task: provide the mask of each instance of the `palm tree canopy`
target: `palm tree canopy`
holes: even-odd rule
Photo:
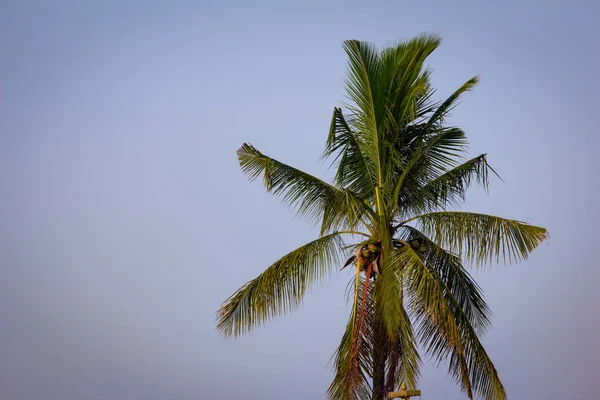
[[[465,268],[498,262],[509,263],[524,260],[548,236],[545,229],[522,222],[494,216],[453,210],[464,201],[467,188],[477,183],[487,190],[490,174],[495,174],[484,154],[467,158],[467,137],[461,129],[447,124],[447,118],[463,94],[472,90],[478,82],[477,76],[468,80],[445,100],[436,102],[425,60],[440,45],[440,38],[432,35],[422,35],[380,50],[370,43],[353,40],[343,42],[348,58],[346,82],[347,105],[334,109],[323,157],[330,160],[336,171],[334,181],[329,183],[265,155],[248,143],[237,150],[241,167],[251,180],[261,178],[266,189],[320,229],[320,237],[282,257],[257,277],[243,286],[224,302],[218,313],[218,329],[224,336],[237,336],[249,332],[274,317],[298,307],[308,290],[341,266],[356,265],[350,296],[353,311],[335,356],[336,374],[327,394],[332,399],[381,398],[383,388],[390,390],[402,381],[413,387],[419,376],[420,357],[419,348],[436,361],[446,363],[450,374],[470,398],[506,399],[505,392],[496,370],[479,339],[489,326],[489,310],[479,287]]]

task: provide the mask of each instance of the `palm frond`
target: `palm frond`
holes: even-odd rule
[[[387,363],[386,380],[387,387],[386,392],[394,391],[403,382],[412,387],[416,387],[420,374],[420,369],[421,359],[417,347],[417,343],[412,324],[406,310],[402,307],[402,321],[393,341],[388,338],[389,343],[388,345],[389,351]]]
[[[403,290],[401,278],[393,267],[395,260],[395,252],[390,230],[386,221],[386,216],[381,216],[378,222],[376,234],[378,239],[381,243],[380,264],[380,272],[375,283],[374,292],[374,297],[377,314],[389,338],[393,339],[400,328],[403,322],[402,314],[403,310]]]
[[[423,146],[416,154],[416,160],[415,165],[420,165],[419,161],[427,160],[426,165],[430,165],[434,167],[439,171],[446,171],[448,167],[456,165],[456,160],[463,156],[468,144],[465,133],[460,128],[454,127],[444,127],[431,132],[430,136],[426,139]]]
[[[441,44],[441,39],[435,35],[423,34],[407,41],[398,43],[382,51],[381,55],[379,85],[386,89],[387,107],[394,123],[391,127],[404,126],[414,121],[422,110],[418,105],[424,105],[422,99],[430,94],[429,71],[422,68],[427,57]]]
[[[360,275],[358,283],[360,287],[366,288],[366,296],[357,296],[351,291],[359,309],[364,310],[362,323],[351,315],[340,344],[335,354],[335,376],[327,392],[328,398],[335,400],[370,399],[371,387],[369,381],[371,374],[373,361],[374,333],[373,329],[375,318],[373,303],[373,289],[371,285],[366,285],[366,279]]]
[[[238,156],[241,168],[250,180],[254,180],[262,174],[264,183],[268,191],[277,196],[281,196],[283,203],[295,209],[298,214],[303,216],[313,223],[321,221],[322,234],[338,228],[343,229],[353,229],[357,227],[365,214],[369,212],[373,213],[363,201],[349,191],[334,186],[311,175],[266,156],[249,144],[244,144],[238,151]]]
[[[522,222],[483,214],[453,211],[444,211],[425,214],[412,218],[420,225],[420,230],[436,243],[471,263],[481,265],[502,260],[505,264],[526,260],[531,252],[542,242],[547,238],[547,232],[545,228],[535,226]]]
[[[360,138],[354,133],[349,125],[346,121],[341,109],[336,107],[333,114],[329,135],[323,156],[324,158],[336,155],[333,164],[337,166],[335,181],[340,187],[343,187],[357,194],[361,199],[368,199],[372,197],[374,190],[376,175],[375,166],[371,160],[364,156],[361,147]]]
[[[435,268],[427,264],[418,251],[405,241],[398,250],[398,257],[407,279],[407,288],[409,297],[408,306],[418,325],[417,336],[428,353],[439,362],[448,361],[449,374],[455,378],[470,399],[476,394],[487,400],[504,400],[506,395],[496,370],[480,342],[475,330],[456,299]]]
[[[395,185],[394,191],[392,197],[396,207],[401,205],[405,201],[408,193],[415,191],[422,187],[432,180],[456,166],[456,159],[462,156],[467,146],[466,136],[462,130],[458,128],[442,128],[431,131],[426,129],[421,135],[422,139],[422,143],[417,143],[418,147],[413,150],[410,156],[410,160],[403,166]]]
[[[352,114],[352,121],[353,127],[360,138],[362,152],[377,169],[376,181],[379,186],[382,182],[381,169],[382,162],[378,124],[385,110],[385,97],[381,95],[377,82],[380,68],[380,55],[376,47],[370,43],[354,40],[346,40],[343,45],[348,57],[348,65],[346,83],[346,89],[347,95],[353,104],[347,104]]]
[[[466,82],[443,102],[441,104],[431,116],[428,122],[428,125],[439,124],[443,123],[446,117],[449,113],[456,105],[457,100],[465,93],[473,90],[479,81],[479,77],[475,76]]]
[[[431,211],[435,209],[446,209],[451,206],[457,206],[465,200],[467,190],[474,182],[480,184],[487,192],[489,183],[489,171],[496,172],[487,164],[486,154],[482,154],[461,164],[429,181],[422,186],[415,188],[407,187],[400,193],[399,206],[406,211],[411,211],[416,213]]]
[[[278,315],[294,310],[300,305],[308,289],[324,278],[326,274],[338,265],[340,257],[343,252],[343,241],[340,233],[334,233],[320,238],[300,247],[284,256],[268,268],[256,278],[244,285],[223,303],[218,313],[218,321],[217,328],[225,337],[236,336],[248,333],[267,321]]]
[[[465,269],[459,257],[443,249],[418,230],[409,226],[403,226],[397,237],[402,241],[410,244],[419,254],[423,262],[431,269],[435,270],[437,274],[459,305],[462,311],[477,334],[484,334],[490,325],[491,312],[485,300],[480,287]]]

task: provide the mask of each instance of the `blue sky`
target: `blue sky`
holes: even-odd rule
[[[0,178],[2,188],[0,250],[0,395],[11,400],[60,399],[193,399],[204,398],[291,399],[322,398],[333,374],[327,364],[339,341],[349,312],[343,292],[352,272],[335,273],[296,313],[280,318],[251,335],[230,342],[215,334],[215,311],[228,295],[286,252],[311,239],[317,232],[293,215],[257,183],[249,184],[237,165],[235,151],[246,140],[269,155],[324,177],[328,166],[317,161],[324,144],[333,107],[342,103],[345,62],[341,41],[352,38],[384,44],[426,32],[438,33],[445,41],[429,62],[440,99],[477,73],[482,83],[453,113],[452,122],[467,130],[473,155],[485,152],[506,183],[494,179],[489,196],[475,188],[464,209],[516,218],[548,227],[552,237],[527,263],[475,272],[493,311],[493,327],[483,340],[512,399],[552,399],[567,389],[570,399],[592,399],[598,375],[600,324],[597,256],[598,230],[598,130],[595,116],[600,104],[600,32],[595,24],[600,8],[596,2],[507,1],[503,2],[360,2],[4,1],[0,6]],[[420,384],[424,399],[465,399],[441,367],[427,366]]]

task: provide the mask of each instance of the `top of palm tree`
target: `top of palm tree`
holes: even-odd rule
[[[484,154],[468,158],[466,134],[459,128],[447,124],[447,117],[462,95],[475,87],[479,78],[472,77],[445,100],[436,102],[425,60],[440,45],[440,38],[432,35],[423,35],[380,50],[371,44],[354,40],[344,41],[344,47],[349,59],[346,80],[347,104],[334,110],[323,156],[330,159],[336,170],[335,178],[329,183],[265,155],[248,143],[237,150],[241,167],[251,180],[261,177],[266,188],[299,214],[320,225],[320,237],[281,258],[225,301],[218,314],[218,330],[226,336],[236,336],[250,331],[275,316],[297,308],[309,288],[342,263],[354,248],[354,254],[345,264],[356,264],[353,314],[336,355],[336,376],[328,393],[331,398],[379,398],[383,389],[403,380],[413,387],[418,377],[420,360],[417,343],[435,360],[448,362],[449,371],[470,398],[477,394],[486,399],[505,399],[505,392],[494,367],[477,337],[489,326],[489,310],[477,285],[463,267],[463,262],[477,266],[499,261],[510,262],[524,260],[546,238],[547,230],[523,222],[487,215],[451,210],[462,203],[469,186],[476,182],[487,189],[491,170]]]

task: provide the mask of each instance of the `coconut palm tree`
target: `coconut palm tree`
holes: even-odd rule
[[[324,154],[336,169],[334,181],[329,183],[265,155],[248,143],[237,150],[241,167],[251,180],[261,177],[266,189],[320,228],[320,237],[285,255],[227,299],[218,312],[218,329],[226,338],[248,333],[273,317],[297,309],[309,289],[320,282],[330,271],[352,265],[356,270],[349,293],[352,311],[335,356],[335,377],[328,390],[330,399],[381,399],[401,382],[414,387],[419,376],[420,352],[448,365],[448,371],[469,398],[506,399],[505,391],[494,366],[479,339],[490,324],[489,310],[478,286],[466,269],[500,261],[507,263],[523,260],[546,238],[546,230],[526,223],[494,216],[454,210],[464,199],[467,188],[475,183],[487,188],[490,174],[495,174],[483,154],[470,159],[466,158],[467,139],[462,129],[447,124],[447,117],[461,96],[477,85],[478,77],[471,78],[444,101],[436,102],[425,60],[441,43],[437,36],[423,35],[381,50],[369,43],[353,40],[343,42],[349,59],[346,80],[348,103],[334,110]]]

